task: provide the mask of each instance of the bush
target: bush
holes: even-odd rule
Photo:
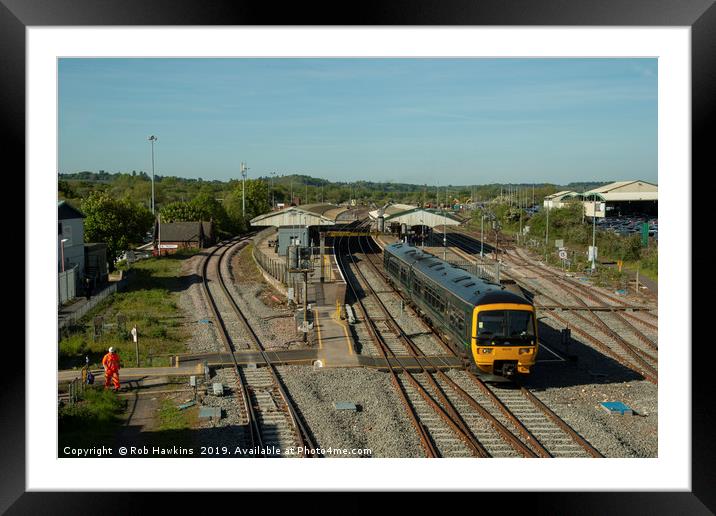
[[[124,401],[117,397],[115,393],[101,388],[88,388],[81,397],[78,403],[71,406],[64,406],[59,409],[59,428],[60,432],[77,428],[84,428],[90,426],[105,425],[115,422],[124,409]]]
[[[90,348],[85,334],[75,334],[61,340],[59,347],[60,356],[67,357],[80,357],[90,353]]]

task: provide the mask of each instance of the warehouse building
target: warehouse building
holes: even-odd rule
[[[585,214],[588,217],[596,216],[597,218],[626,217],[634,215],[643,215],[653,217],[658,216],[658,185],[649,182],[638,180],[630,180],[611,183],[576,195],[584,204]]]

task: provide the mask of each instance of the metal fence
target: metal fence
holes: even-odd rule
[[[67,401],[69,406],[73,406],[83,395],[85,391],[86,387],[86,380],[83,378],[74,378],[68,385]],[[83,371],[83,377],[87,374]]]
[[[120,291],[126,287],[127,279],[125,275],[121,280],[112,283],[102,290],[93,296],[87,301],[69,313],[61,314],[61,318],[58,322],[58,327],[60,330],[66,327],[72,326],[106,298],[118,291]]]
[[[76,288],[78,277],[79,266],[75,265],[70,269],[58,273],[58,302],[60,306],[66,302],[76,297]]]
[[[255,259],[267,274],[280,282],[289,289],[293,289],[293,299],[299,303],[303,298],[303,276],[299,274],[287,272],[287,264],[285,258],[270,256],[260,249],[259,243],[266,238],[273,232],[272,227],[257,234],[253,239],[253,255]]]

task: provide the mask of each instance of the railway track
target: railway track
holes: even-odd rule
[[[297,450],[316,449],[315,443],[288,396],[274,367],[267,358],[260,340],[231,293],[222,269],[223,260],[249,241],[245,239],[220,242],[205,258],[201,268],[204,292],[222,342],[231,359],[226,365],[233,371],[231,375],[240,413],[248,429],[246,442],[253,448],[268,450],[279,449],[278,456],[290,446]],[[268,365],[259,367],[239,366],[233,354],[238,349],[247,347],[259,351]],[[302,456],[313,457],[310,453]]]
[[[565,454],[553,444],[557,440],[542,427],[534,426],[541,436],[535,435],[512,411],[507,405],[511,400],[504,402],[495,394],[489,394],[492,389],[470,373],[465,371],[458,373],[472,379],[467,383],[460,384],[450,376],[433,367],[428,358],[402,330],[395,319],[394,324],[405,347],[411,356],[418,358],[423,370],[414,375],[405,370],[398,374],[391,370],[396,384],[413,419],[414,426],[422,432],[421,438],[430,439],[425,449],[446,457],[471,455],[481,457],[525,457],[588,456],[597,457],[602,456],[563,421],[561,427],[553,423],[552,431],[560,434],[578,449],[569,454]],[[369,281],[357,265],[356,252],[348,250],[357,272],[355,276],[363,294],[372,294],[382,312],[382,317],[391,318],[390,313],[375,290],[378,284]],[[380,286],[380,292],[385,292],[387,288],[394,291],[382,273],[361,246],[361,255],[387,287]],[[532,414],[520,413],[526,418],[552,417],[559,420],[555,415],[541,404],[533,406]],[[369,321],[374,318],[375,313],[363,313],[363,319]],[[555,448],[550,451],[541,443],[542,439]],[[391,351],[388,347],[378,345],[386,355]],[[354,290],[356,299],[362,312],[361,299]],[[380,334],[373,330],[374,338],[380,342]],[[527,390],[522,396],[531,396]]]
[[[537,295],[541,295],[560,308],[559,312],[555,310],[544,310],[542,313],[562,327],[569,328],[602,353],[609,356],[626,367],[640,374],[648,381],[658,385],[658,359],[654,353],[658,348],[656,341],[637,328],[622,314],[615,311],[596,312],[596,305],[603,305],[605,301],[583,286],[568,279],[560,277],[542,265],[528,263],[523,254],[505,255],[515,264],[522,267],[530,266],[531,270],[538,275],[540,281],[501,272]],[[464,251],[475,252],[477,247],[472,239],[463,234],[452,233],[459,236],[451,240]],[[572,310],[563,300],[564,293],[573,298],[582,310]],[[620,306],[627,306],[624,302],[612,296],[604,295],[613,302],[618,302]],[[472,260],[469,255],[462,257]],[[516,249],[516,253],[522,252]]]
[[[510,391],[505,389],[495,388],[487,384],[470,372],[464,371],[456,374],[464,374],[470,380],[466,385],[455,381],[452,386],[461,388],[474,400],[481,400],[478,404],[482,407],[487,407],[491,415],[515,433],[521,436],[523,442],[532,448],[537,455],[543,457],[603,457],[600,453],[544,404],[528,389],[520,386],[518,395],[510,397],[502,397],[497,394]],[[372,259],[368,258],[372,267],[387,286],[391,284],[382,269]],[[373,241],[367,240],[373,251],[380,247]],[[437,339],[441,339],[440,334],[430,327]],[[393,289],[396,295],[402,294]]]

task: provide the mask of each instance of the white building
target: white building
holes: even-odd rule
[[[58,272],[70,269],[78,264],[78,273],[83,275],[85,266],[84,262],[85,258],[84,245],[84,214],[64,201],[58,201],[58,235],[57,242]],[[64,257],[64,269],[62,262]]]

